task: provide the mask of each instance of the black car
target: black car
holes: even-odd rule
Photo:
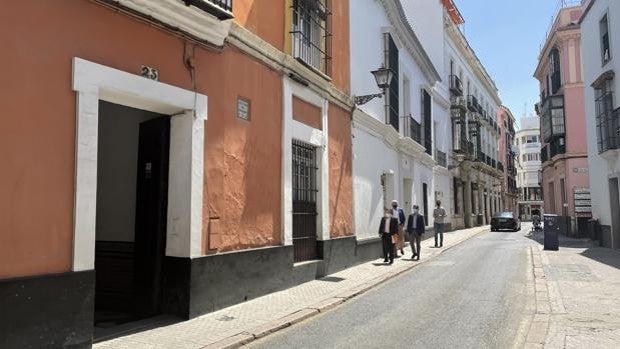
[[[491,231],[498,231],[501,229],[505,229],[515,231],[519,231],[521,228],[521,224],[519,219],[515,216],[513,212],[507,211],[505,212],[499,212],[494,215],[491,220]]]

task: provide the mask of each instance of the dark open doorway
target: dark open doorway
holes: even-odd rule
[[[161,312],[161,295],[162,271],[165,254],[167,211],[168,173],[170,129],[170,117],[101,101],[99,107],[99,122],[97,176],[97,209],[95,267],[96,276],[94,333],[109,333],[110,328],[156,315]]]

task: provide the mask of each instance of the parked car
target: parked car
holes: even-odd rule
[[[514,213],[509,211],[499,212],[494,215],[491,220],[491,231],[498,231],[501,229],[505,229],[515,231],[519,231],[521,228],[521,223],[518,217]]]

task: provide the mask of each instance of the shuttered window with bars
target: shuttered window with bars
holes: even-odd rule
[[[426,90],[422,90],[422,123],[424,139],[424,145],[426,149],[426,154],[432,155],[432,128],[431,105],[431,96]]]
[[[384,33],[384,53],[385,57],[384,60],[386,63],[386,68],[390,69],[393,73],[393,77],[390,83],[387,94],[388,114],[388,120],[385,120],[397,131],[399,131],[400,110],[399,109],[399,51],[394,41],[389,33]]]

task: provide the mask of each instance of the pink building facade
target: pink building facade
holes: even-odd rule
[[[570,218],[572,224],[565,227],[565,233],[570,234],[586,230],[587,221],[591,216],[591,210],[588,204],[589,198],[589,185],[587,151],[587,142],[585,134],[585,121],[584,88],[581,67],[581,32],[579,21],[582,11],[581,7],[567,7],[561,9],[557,15],[539,57],[539,62],[534,75],[540,82],[541,102],[535,107],[540,119],[541,141],[542,145],[541,154],[542,167],[540,180],[543,191],[545,213],[549,213]]]

